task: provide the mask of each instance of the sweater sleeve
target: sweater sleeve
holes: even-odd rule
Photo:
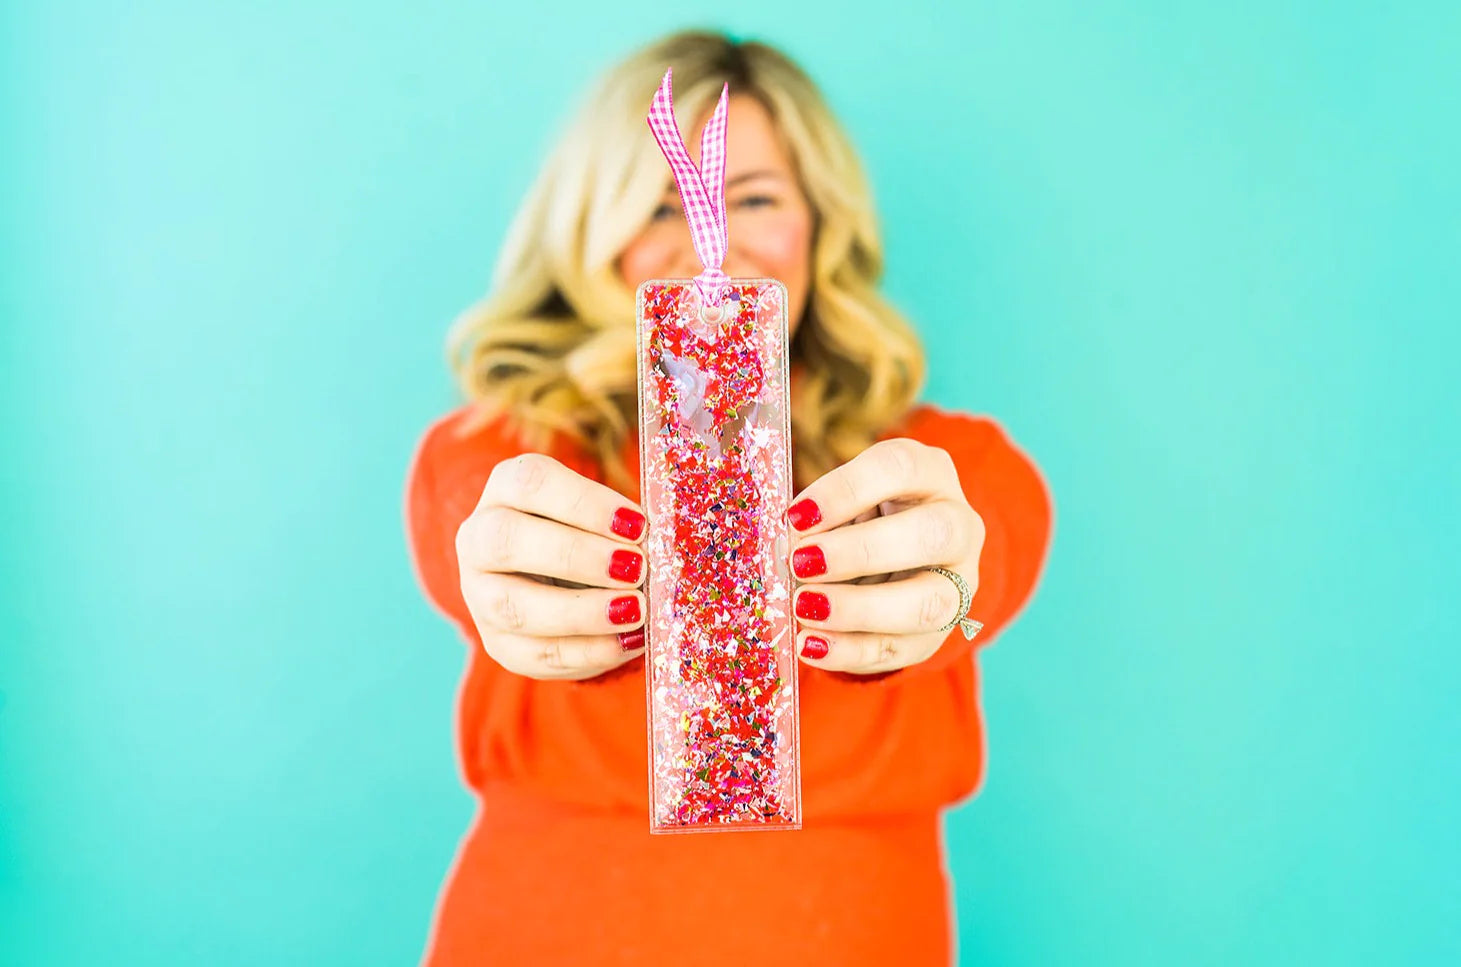
[[[456,437],[455,425],[466,410],[457,410],[434,422],[421,437],[410,462],[405,488],[404,509],[406,537],[414,572],[425,597],[435,609],[456,625],[464,641],[479,651],[484,648],[482,635],[468,609],[462,590],[456,542],[456,531],[475,509],[493,468],[502,461],[526,452],[523,441],[508,429],[506,419],[497,419],[466,437]],[[592,473],[591,461],[581,453],[552,446],[548,452],[575,472]],[[634,662],[628,662],[591,678],[576,680],[575,684],[591,687],[611,682],[628,673]],[[499,667],[489,654],[486,659]]]
[[[456,625],[469,643],[481,644],[461,590],[455,542],[457,528],[473,508],[461,506],[462,500],[452,500],[440,484],[438,464],[449,417],[434,422],[421,436],[410,461],[404,493],[404,521],[409,554],[415,576],[428,602],[440,613]]]
[[[937,651],[923,662],[889,672],[867,675],[829,671],[835,679],[875,686],[893,686],[904,681],[936,675],[968,659],[974,650],[992,644],[1022,611],[1040,580],[1053,536],[1054,508],[1049,489],[1035,464],[996,421],[985,417],[955,416],[950,429],[923,436],[925,442],[946,448],[954,459],[966,499],[984,522],[986,534],[978,565],[978,582],[968,616],[984,624],[971,642],[955,625]]]

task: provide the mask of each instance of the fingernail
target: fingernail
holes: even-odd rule
[[[830,612],[829,598],[823,593],[812,591],[801,592],[797,598],[796,605],[796,612],[797,616],[804,619],[821,621],[827,619]]]
[[[806,498],[791,506],[787,512],[787,517],[793,528],[800,531],[805,530],[820,522],[822,518],[820,510],[815,502],[811,498]]]
[[[625,624],[638,622],[641,616],[638,598],[632,594],[615,598],[608,604],[608,619],[613,624]]]
[[[616,534],[632,541],[637,540],[643,532],[646,521],[644,515],[627,507],[621,507],[615,511],[611,523],[611,531]]]
[[[638,553],[620,548],[612,553],[608,569],[609,576],[615,580],[634,583],[638,581],[641,573],[643,559]]]
[[[645,632],[642,627],[630,631],[618,634],[618,639],[622,649],[626,651],[630,651],[635,650],[643,646],[645,637]]]
[[[801,653],[806,658],[819,659],[825,657],[828,653],[829,647],[826,639],[816,636],[808,636],[804,642]]]
[[[824,553],[819,546],[814,545],[796,549],[792,557],[792,567],[796,577],[805,578],[820,575],[826,573],[826,565]]]

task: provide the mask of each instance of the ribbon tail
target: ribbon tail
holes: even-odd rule
[[[700,172],[702,183],[709,197],[720,237],[720,254],[722,261],[728,248],[728,235],[725,196],[726,140],[728,109],[728,82],[723,88],[715,110],[702,131]]]
[[[724,85],[717,106],[702,131],[700,167],[690,159],[674,115],[672,88],[672,71],[671,67],[666,72],[651,102],[648,124],[672,171],[696,252],[704,270],[694,280],[706,305],[719,305],[729,280],[721,268],[728,249],[728,231],[724,193],[728,99],[728,83]]]

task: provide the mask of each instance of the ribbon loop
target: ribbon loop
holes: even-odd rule
[[[719,305],[729,279],[721,269],[729,246],[724,196],[725,155],[728,84],[724,86],[714,112],[703,129],[701,140],[701,163],[698,168],[689,156],[674,116],[670,67],[653,98],[648,118],[648,124],[673,173],[696,252],[704,270],[694,280],[707,305]]]

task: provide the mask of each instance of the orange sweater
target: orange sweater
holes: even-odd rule
[[[928,662],[869,678],[799,665],[803,830],[649,835],[645,668],[642,658],[586,681],[537,681],[508,672],[487,655],[460,592],[454,540],[458,525],[473,510],[494,464],[524,449],[499,423],[461,437],[456,433],[466,407],[449,412],[426,429],[413,458],[405,493],[406,526],[416,573],[429,600],[454,624],[468,645],[456,719],[461,770],[481,805],[441,891],[423,963],[435,967],[493,964],[870,964],[946,964],[953,937],[937,811],[974,793],[983,780],[985,757],[976,649],[990,644],[1024,607],[1041,575],[1053,527],[1053,505],[1039,470],[995,421],[922,405],[886,436],[908,436],[950,451],[967,497],[987,526],[972,614],[985,626],[971,643],[956,628]],[[566,441],[547,451],[580,474],[603,481],[601,467]],[[625,446],[626,466],[637,473],[637,440]]]

